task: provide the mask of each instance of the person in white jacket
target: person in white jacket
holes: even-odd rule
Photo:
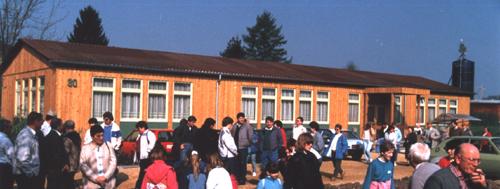
[[[145,169],[152,163],[149,158],[149,155],[155,146],[157,139],[154,133],[148,129],[148,124],[144,121],[140,121],[136,124],[136,128],[139,133],[139,134],[136,140],[136,152],[137,156],[136,156],[139,162],[140,170],[136,183],[136,187],[134,188],[141,188],[143,179],[145,174]]]
[[[219,135],[218,146],[220,157],[221,157],[224,164],[224,166],[231,174],[235,174],[236,169],[236,165],[237,149],[234,139],[231,134],[231,130],[234,122],[232,118],[228,117],[225,117],[222,122],[223,127]]]
[[[115,151],[116,152],[118,151],[121,145],[122,138],[120,128],[114,121],[114,120],[113,116],[111,112],[105,112],[103,115],[103,121],[104,121],[101,125],[101,126],[104,130],[104,141],[110,143],[112,147]],[[86,133],[84,144],[89,144],[92,140],[92,139],[90,135],[89,129]],[[89,124],[91,124],[90,121],[89,119]]]
[[[208,163],[209,161],[207,168],[208,175],[206,183],[206,189],[232,189],[232,184],[231,179],[229,174],[223,166],[223,164],[219,157],[220,156],[216,153],[211,153],[208,158]]]

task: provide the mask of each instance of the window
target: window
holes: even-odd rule
[[[256,109],[257,109],[256,101],[257,99],[257,88],[255,87],[243,87],[242,90],[242,112],[245,113],[246,117],[250,122],[255,123],[257,119]]]
[[[453,114],[457,114],[457,107],[458,105],[457,100],[451,100],[449,101],[450,105],[450,109],[449,112]]]
[[[28,79],[24,79],[23,82],[23,95],[22,111],[22,115],[26,117],[28,115],[29,105],[29,81]]]
[[[40,112],[44,112],[44,95],[45,97],[44,89],[45,83],[45,79],[43,76],[38,78],[38,82],[39,86],[38,90],[38,111]]]
[[[262,116],[261,118],[264,123],[266,117],[269,116],[270,116],[274,118],[276,117],[275,111],[276,113],[276,89],[268,88],[264,88],[262,91]]]
[[[436,115],[436,99],[429,98],[428,101],[428,117],[427,115],[428,119],[427,118],[428,122],[432,122],[435,119]]]
[[[310,122],[312,118],[312,95],[311,91],[300,91],[299,102],[299,114],[304,120],[304,122]]]
[[[439,102],[439,115],[443,114],[447,112],[446,109],[447,111],[447,100],[445,99],[440,99]]]
[[[329,109],[329,93],[327,92],[318,92],[317,95],[317,103],[316,120],[320,123],[328,123],[329,121],[329,113],[328,115]]]
[[[186,118],[192,114],[191,112],[192,102],[191,103],[192,88],[191,83],[175,83],[174,86],[174,99],[173,116],[173,120],[177,122],[182,118]]]
[[[165,82],[151,82],[153,81],[149,82],[149,87],[148,94],[149,92],[148,103],[148,117],[149,121],[162,121],[166,122],[167,120],[167,87],[167,83]]]
[[[14,111],[15,116],[20,116],[20,115],[22,112],[21,95],[21,89],[22,87],[21,82],[20,80],[16,80],[15,85],[15,113]]]
[[[289,123],[294,121],[294,112],[295,94],[294,90],[290,89],[283,89],[281,95],[281,118],[283,122],[285,122]]]
[[[422,98],[418,99],[418,105],[417,109],[418,107],[417,116],[417,123],[415,124],[424,125],[425,119],[425,98],[421,97]]]
[[[102,120],[102,117],[103,113],[108,111],[113,112],[114,110],[114,79],[97,78],[93,78],[93,92],[92,113],[92,117],[94,117],[98,119],[98,120]]]
[[[37,99],[36,101],[37,93],[37,82],[36,78],[32,78],[31,80],[30,78],[30,97],[29,95],[30,101],[30,112],[35,111],[36,111],[36,105]]]
[[[394,121],[397,123],[401,123],[402,121],[401,104],[401,96],[395,96],[394,99]]]
[[[359,124],[360,116],[359,112],[360,106],[360,98],[359,94],[349,94],[349,99],[348,101],[349,105],[348,120],[348,124]]]
[[[123,80],[122,83],[122,96],[121,103],[122,101],[121,112],[122,120],[125,121],[135,120],[139,120],[141,116],[141,95],[142,89],[141,85],[142,83],[141,81],[133,80]]]

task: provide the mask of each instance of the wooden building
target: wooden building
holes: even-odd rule
[[[87,120],[91,117],[101,118],[103,112],[110,111],[115,115],[115,121],[121,126],[123,134],[129,132],[137,121],[146,120],[152,128],[175,128],[181,118],[194,114],[198,119],[197,125],[201,125],[205,118],[212,117],[219,121],[226,116],[234,117],[240,111],[245,112],[249,121],[260,128],[266,116],[271,116],[284,122],[286,127],[291,127],[296,117],[302,116],[306,123],[313,120],[319,122],[322,127],[332,127],[338,123],[358,132],[361,126],[369,121],[388,122],[398,122],[408,125],[423,124],[443,112],[455,112],[469,115],[470,103],[470,94],[448,85],[421,77],[339,69],[272,62],[251,61],[175,53],[37,40],[21,39],[17,44],[6,65],[2,68],[3,88],[1,116],[11,120],[15,116],[26,116],[29,111],[47,112],[52,109],[63,119],[73,119],[77,124],[77,130],[82,131],[88,127]]]

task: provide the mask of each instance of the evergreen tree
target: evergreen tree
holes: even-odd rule
[[[80,11],[80,18],[77,18],[74,27],[73,33],[68,36],[68,42],[80,43],[95,44],[108,46],[109,41],[104,32],[99,15],[95,9],[90,6],[88,6]]]
[[[273,61],[291,63],[291,59],[286,59],[287,52],[282,46],[286,44],[287,42],[281,32],[282,26],[277,27],[276,23],[276,19],[272,16],[270,12],[264,11],[261,15],[257,16],[256,20],[256,24],[252,27],[247,27],[248,35],[243,35],[243,40],[245,44],[244,48],[246,56],[246,59],[255,60]]]
[[[241,42],[240,38],[236,36],[237,37],[232,37],[227,44],[227,45],[226,49],[222,52],[220,52],[220,56],[230,58],[244,59],[245,57],[245,53],[243,48]]]

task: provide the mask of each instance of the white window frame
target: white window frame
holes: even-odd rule
[[[35,78],[30,78],[29,81],[29,112],[36,111],[37,111],[36,107],[38,106],[36,105],[37,99],[37,79]],[[33,91],[36,94],[34,95],[33,96]],[[33,82],[35,86],[33,88]],[[34,103],[36,104],[33,104]]]
[[[19,116],[22,111],[22,91],[22,80],[16,80],[15,83],[15,89],[14,94],[15,92],[14,109],[14,116]]]
[[[263,89],[262,87],[262,97],[261,101],[262,105],[263,108],[263,104],[264,100],[274,100],[274,112],[273,119],[276,119],[277,111],[277,89],[275,88],[268,88],[264,87]],[[265,89],[270,90],[274,90],[274,96],[266,95],[264,95],[264,90],[267,90]],[[265,123],[265,118],[262,114],[263,110],[261,108],[261,123]]]
[[[361,96],[359,93],[349,93],[348,96],[348,111],[347,109],[348,115],[348,125],[354,125],[354,124],[358,125],[360,124],[361,110],[360,108]],[[353,122],[349,121],[349,105],[351,104],[357,104],[358,106],[358,115],[357,122]],[[358,100],[352,100],[350,99],[350,95],[356,95],[358,96]]]
[[[45,111],[41,109],[41,104],[42,100],[41,96],[42,90],[44,94],[44,99],[45,97],[45,77],[43,76],[39,77],[37,77],[37,97],[38,101],[37,106],[36,108],[38,112],[42,112]],[[42,77],[44,81],[43,83],[44,83],[42,86]],[[44,101],[43,100],[45,106],[45,100]]]
[[[327,104],[327,114],[326,118],[327,118],[326,122],[324,121],[319,121],[319,112],[320,111],[316,110],[316,114],[315,117],[319,125],[320,124],[329,124],[330,106],[330,92],[326,91],[318,91],[316,97],[316,103],[318,104],[320,102],[326,102]],[[326,99],[322,98],[318,98],[320,97],[319,93],[325,93],[327,94],[327,98]],[[316,105],[316,109],[317,108],[320,106]]]
[[[139,106],[138,111],[139,109],[139,114],[138,118],[127,118],[123,117],[122,113],[123,109],[123,106],[121,106],[120,114],[121,120],[119,121],[124,122],[137,122],[142,120],[143,104],[143,84],[142,80],[136,79],[130,79],[126,78],[128,79],[122,79],[121,82],[121,98],[123,98],[123,94],[126,93],[140,94],[139,95]],[[125,81],[132,81],[139,82],[139,87],[138,89],[128,88],[124,88],[123,85]],[[123,101],[123,99],[120,100]]]
[[[90,117],[93,117],[93,107],[93,95],[94,97],[93,93],[96,91],[97,92],[111,92],[112,94],[112,102],[111,111],[113,115],[116,115],[115,110],[116,102],[115,104],[116,96],[115,92],[116,90],[116,80],[115,78],[99,77],[94,77],[93,76],[91,85],[92,85],[91,104],[91,108]],[[94,84],[94,79],[103,79],[112,80],[113,82],[113,86],[112,88],[104,87],[95,87]],[[103,120],[103,118],[101,114],[99,117],[94,117],[100,122],[104,121]]]
[[[433,120],[429,120],[429,115],[428,115],[426,120],[429,122],[429,121],[433,121],[436,118],[439,111],[437,108],[437,104],[438,102],[436,98],[431,98],[433,97],[426,99],[428,100],[427,103],[427,112],[429,112],[429,108],[434,108],[434,115]],[[434,103],[432,104],[431,105],[431,100],[434,100]]]
[[[439,116],[440,112],[439,109],[442,108],[446,109],[445,110],[444,114],[445,113],[448,113],[449,112],[448,107],[447,108],[449,101],[448,103],[448,99],[442,99],[438,99],[437,104],[438,102],[437,107],[438,105],[437,112]],[[440,100],[443,100],[447,103],[443,105],[440,103],[442,101]]]
[[[241,110],[243,113],[243,99],[254,99],[255,103],[255,107],[254,114],[255,119],[253,120],[249,119],[247,120],[251,123],[257,123],[258,115],[258,104],[259,104],[257,100],[258,100],[258,91],[259,93],[258,87],[250,86],[244,86],[242,87],[241,88],[241,102],[240,100],[241,106]],[[244,94],[243,91],[244,88],[253,88],[255,91],[255,95]],[[245,116],[248,118],[248,115]]]
[[[427,114],[426,116],[427,112],[425,111],[427,111],[425,107],[426,101],[425,97],[420,97],[420,99],[418,99],[418,106],[417,106],[419,109],[417,112],[416,118],[418,119],[418,117],[420,114],[420,112],[423,112],[423,116],[421,120],[418,121],[422,121],[415,124],[417,125],[421,125],[421,126],[425,125],[425,123],[427,120]],[[422,108],[424,109],[421,110],[421,108]]]
[[[147,90],[148,92],[148,113],[147,118],[148,122],[168,122],[168,104],[169,100],[168,96],[169,82],[167,81],[149,81]],[[163,118],[157,119],[159,118],[149,118],[149,96],[150,94],[165,95],[165,117]],[[165,83],[166,87],[166,89],[164,90],[160,90],[150,89],[150,86],[152,82],[155,83]]]
[[[310,106],[311,104],[310,113],[310,120],[304,120],[303,124],[308,124],[312,121],[313,121],[314,116],[313,113],[314,106],[313,101],[313,95],[314,95],[312,90],[300,90],[299,93],[299,105],[298,110],[300,110],[300,102],[309,102]],[[303,92],[308,92],[310,93],[310,97],[301,97],[301,93]],[[299,115],[300,117],[300,113],[299,111]]]
[[[174,82],[173,87],[173,97],[172,101],[174,102],[175,101],[175,97],[176,95],[183,96],[189,96],[190,98],[190,110],[189,115],[192,115],[193,107],[193,83],[189,82]],[[176,91],[175,88],[175,84],[189,84],[190,86],[190,91]],[[173,122],[179,123],[182,118],[174,118],[174,115],[173,115],[175,112],[174,107],[175,109],[175,104],[172,104],[172,118]]]
[[[22,82],[22,86],[21,95],[22,93],[21,106],[22,116],[25,117],[27,117],[29,113],[30,105],[30,92],[29,88],[30,84],[29,80],[31,79],[23,79]],[[27,97],[26,95],[27,93]]]
[[[280,111],[281,118],[281,122],[282,120],[283,124],[293,124],[295,120],[297,113],[296,108],[296,98],[295,98],[297,94],[295,89],[286,89],[285,87],[285,89],[281,89],[281,113]],[[283,106],[283,101],[292,101],[293,108],[292,119],[290,120],[283,120],[283,114],[282,116]],[[287,91],[291,91],[293,92],[293,96],[291,97],[287,96],[283,96],[283,92],[284,90]]]
[[[449,102],[449,112],[451,112],[451,109],[455,109],[455,114],[458,114],[458,100],[452,99],[450,99]],[[451,101],[455,101],[455,105],[452,105]]]

